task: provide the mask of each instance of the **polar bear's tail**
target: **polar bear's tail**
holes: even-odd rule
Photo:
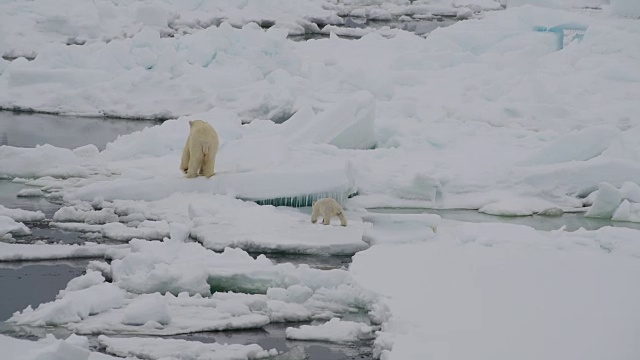
[[[208,141],[204,141],[202,144],[202,151],[204,155],[207,155],[209,152],[210,147],[210,143]]]

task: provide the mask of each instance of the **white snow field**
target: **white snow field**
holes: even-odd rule
[[[557,359],[637,359],[640,355],[640,290],[636,284],[640,272],[640,244],[635,230],[610,228],[569,233],[563,231],[541,232],[520,225],[480,224],[467,224],[439,226],[437,241],[400,245],[378,245],[355,255],[350,271],[358,283],[384,296],[378,314],[384,324],[376,340],[376,353],[383,359]]]
[[[595,231],[537,231],[527,226],[457,223],[429,215],[370,214],[361,208],[392,207],[478,210],[492,215],[519,216],[573,212],[623,222],[640,222],[640,16],[635,0],[432,0],[405,1],[351,0],[164,2],[94,1],[66,0],[60,3],[3,1],[0,8],[0,108],[58,113],[171,119],[159,125],[118,138],[101,151],[93,145],[68,150],[45,144],[32,149],[0,146],[0,178],[16,180],[65,205],[52,218],[51,226],[124,242],[123,247],[6,247],[7,260],[54,256],[104,255],[106,261],[91,261],[87,274],[75,279],[50,302],[15,313],[7,322],[22,326],[59,326],[80,334],[175,335],[195,332],[258,328],[274,322],[313,321],[321,325],[289,330],[289,338],[347,342],[375,335],[375,355],[385,360],[639,359],[640,355],[640,231],[609,226]],[[421,36],[404,31],[366,33],[361,39],[344,39],[334,33],[326,39],[293,42],[286,37],[293,34],[321,32],[324,24],[341,25],[343,15],[379,20],[399,17],[426,18],[437,14],[472,18]],[[189,344],[167,339],[121,339],[102,337],[98,340],[115,355],[159,359],[189,350],[191,358],[209,359],[206,350],[248,359],[272,354],[263,348]],[[221,138],[214,178],[185,179],[178,166],[189,129],[188,120],[201,118],[214,125]],[[255,253],[355,255],[349,269],[324,270],[274,261]],[[302,207],[325,195],[343,202],[349,227],[313,225]],[[0,207],[1,231],[28,233],[19,222],[44,221],[44,215]],[[95,355],[72,338],[70,345],[48,338],[32,346],[53,351],[80,351],[82,360]],[[559,26],[587,29],[582,38],[569,38],[559,51],[556,34],[534,30]],[[368,313],[372,324],[351,324],[345,316]],[[0,337],[18,352],[27,345]]]

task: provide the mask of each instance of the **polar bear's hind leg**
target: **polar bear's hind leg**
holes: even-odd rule
[[[189,178],[193,178],[197,177],[200,170],[202,164],[203,154],[200,152],[192,152],[190,157],[187,174],[186,177]]]
[[[201,170],[202,175],[206,177],[210,177],[214,175],[214,171],[215,159],[212,155],[211,152],[208,152],[204,154],[203,158],[203,162]]]
[[[322,211],[323,223],[325,225],[330,225],[332,214],[331,210],[329,209],[325,209]]]
[[[313,206],[312,211],[311,221],[314,225],[316,223],[319,215],[319,210],[317,206]]]
[[[189,146],[189,142],[188,140],[183,150],[180,168],[185,174],[187,173],[189,166],[190,157]]]
[[[340,211],[337,215],[340,220],[341,226],[347,226],[347,220],[342,211]]]

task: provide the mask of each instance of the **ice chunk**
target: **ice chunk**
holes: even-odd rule
[[[459,8],[456,14],[456,18],[459,19],[464,20],[473,18],[474,14],[473,10],[470,10],[472,9],[465,7]]]
[[[542,210],[537,213],[537,215],[551,217],[556,217],[561,216],[565,213],[564,212],[561,208],[555,207],[551,207]]]
[[[289,134],[291,144],[318,143],[328,143],[344,149],[370,149],[376,145],[376,141],[374,129],[375,111],[375,103],[373,95],[366,91],[359,91],[331,108],[309,119],[298,117],[289,120],[282,125],[284,134]]]
[[[438,180],[430,176],[423,174],[417,174],[412,177],[409,183],[405,186],[393,186],[392,192],[394,195],[402,199],[415,200],[429,201],[435,204],[441,191],[441,185]]]
[[[280,288],[272,288],[268,289],[266,294],[268,298],[276,300],[280,300],[291,303],[303,303],[307,301],[313,294],[313,290],[306,286],[302,285],[293,285],[286,289]]]
[[[100,272],[88,269],[85,274],[75,278],[69,281],[65,289],[57,297],[59,298],[63,296],[67,292],[72,291],[76,291],[88,288],[94,285],[100,284],[105,282],[105,278],[103,276]]]
[[[113,210],[108,208],[97,211],[92,210],[88,211],[84,211],[71,206],[65,206],[56,211],[53,217],[53,221],[58,222],[84,222],[90,224],[104,224],[118,221],[118,217]]]
[[[98,339],[101,346],[105,347],[107,352],[124,357],[134,357],[152,360],[171,358],[180,359],[205,360],[242,359],[248,360],[266,358],[277,355],[278,351],[274,349],[266,350],[256,344],[245,345],[237,344],[204,343],[177,339],[149,338],[138,338],[134,337],[128,338],[113,338],[102,335]]]
[[[11,218],[16,221],[21,222],[29,222],[40,221],[45,219],[45,214],[40,211],[31,211],[19,209],[8,208],[0,205],[0,215],[5,216]]]
[[[268,302],[268,308],[269,316],[272,322],[290,322],[307,321],[311,320],[314,314],[304,306],[300,304],[292,303],[276,300],[272,300]]]
[[[44,196],[44,194],[40,189],[36,189],[24,188],[26,189],[22,189],[17,193],[17,197],[40,197]]]
[[[257,329],[271,322],[268,316],[259,312],[237,313],[230,313],[225,311],[225,306],[218,310],[219,301],[200,297],[175,297],[170,294],[163,296],[155,295],[153,300],[142,300],[150,295],[141,295],[133,299],[131,303],[135,307],[114,308],[108,311],[89,317],[78,323],[71,323],[64,325],[73,332],[85,334],[106,333],[118,334],[122,333],[156,335],[171,335],[184,334],[207,331],[223,331],[245,329]],[[143,310],[142,306],[145,302],[159,312]],[[162,324],[156,320],[162,320]]]
[[[138,297],[128,304],[124,311],[122,323],[126,325],[143,325],[150,321],[153,321],[166,326],[171,320],[168,306],[160,294],[156,293],[154,294],[143,295]]]
[[[299,328],[294,328],[290,327],[286,329],[286,335],[287,339],[296,340],[310,340],[336,342],[351,342],[363,339],[368,339],[373,337],[372,333],[373,327],[360,323],[348,321],[343,321],[338,318],[333,318],[325,324],[315,326],[307,325],[303,325]]]
[[[147,242],[133,239],[130,243],[133,252],[121,259],[114,260],[111,265],[114,282],[121,287],[135,293],[170,292],[177,294],[184,291],[194,294],[210,295],[211,291],[233,291],[255,293],[265,293],[269,287],[286,287],[297,284],[303,284],[313,289],[321,287],[334,287],[345,281],[346,272],[339,270],[322,271],[301,265],[297,267],[290,264],[282,264],[274,265],[263,256],[254,259],[242,250],[227,248],[221,253],[215,253],[207,250],[198,244],[169,242]]]
[[[125,292],[121,289],[114,285],[109,283],[102,283],[85,289],[67,292],[59,299],[52,302],[42,304],[34,311],[30,306],[21,312],[17,312],[7,321],[16,324],[28,324],[34,326],[42,326],[66,324],[72,322],[77,322],[90,316],[121,306],[125,303]]]
[[[522,165],[552,164],[573,161],[585,161],[600,155],[616,141],[620,139],[621,133],[617,128],[609,126],[593,126],[577,132],[570,133],[560,137],[550,144],[521,162]]]
[[[0,215],[0,239],[7,234],[24,235],[32,234],[28,227],[23,224],[24,223],[14,221],[13,219],[7,216]],[[6,253],[0,253],[0,257],[4,257]],[[5,245],[9,245],[11,244],[0,243],[0,246]]]
[[[373,223],[373,227],[366,230],[364,237],[370,244],[391,243],[399,243],[423,241],[434,238],[437,227],[441,220],[440,216],[429,214],[379,214],[371,213],[363,216],[363,221]]]
[[[70,244],[16,244],[0,243],[0,261],[43,260],[83,258],[102,257],[111,249],[126,248],[128,245],[109,245],[90,243],[84,245]]]
[[[0,335],[0,347],[3,352],[3,356],[7,359],[34,360],[116,360],[121,358],[112,357],[108,355],[96,352],[90,352],[89,347],[88,339],[84,337],[72,334],[65,340],[56,339],[53,335],[47,334],[45,338],[35,341],[19,339],[3,335]]]
[[[637,162],[624,160],[612,159],[599,157],[583,162],[573,162],[560,166],[558,164],[546,166],[523,168],[518,169],[526,175],[519,180],[526,184],[534,187],[542,192],[547,191],[559,191],[566,194],[573,194],[585,196],[597,189],[601,182],[606,182],[614,186],[620,186],[629,180],[640,184],[640,166]]]
[[[170,236],[169,225],[166,221],[153,221],[145,220],[136,227],[129,227],[121,223],[115,222],[103,225],[101,230],[103,235],[108,238],[116,240],[125,241],[135,238],[146,239],[161,239]]]
[[[618,221],[640,222],[640,203],[632,203],[625,199],[616,210],[612,217],[612,220]]]
[[[611,218],[622,201],[623,197],[620,191],[610,184],[604,182],[599,185],[598,192],[590,209],[585,214],[586,217],[590,217]]]
[[[0,177],[39,177],[43,176],[64,177],[85,177],[89,175],[89,171],[82,167],[84,161],[75,154],[71,150],[59,148],[49,145],[36,146],[35,148],[22,148],[7,146],[0,146]]]
[[[488,204],[480,208],[478,211],[482,213],[501,216],[529,216],[549,208],[555,207],[555,204],[541,199],[525,197],[513,197]]]
[[[622,194],[623,198],[627,199],[632,202],[639,203],[640,203],[640,186],[634,182],[629,181],[622,184],[620,190]]]

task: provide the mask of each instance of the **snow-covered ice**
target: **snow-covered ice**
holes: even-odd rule
[[[429,240],[434,238],[439,223],[441,219],[439,215],[423,214],[379,214],[371,213],[363,216],[363,221],[372,223],[374,225],[365,231],[364,239],[371,244],[392,243],[409,243]]]
[[[129,242],[128,248],[95,249],[112,262],[91,262],[88,273],[71,282],[54,301],[15,314],[10,322],[38,326],[55,324],[80,333],[178,334],[199,331],[261,327],[271,322],[325,320],[365,309],[382,330],[376,333],[376,354],[386,359],[445,359],[638,358],[640,248],[637,230],[608,227],[597,230],[539,232],[525,226],[457,223],[431,216],[369,214],[359,207],[402,207],[479,210],[484,213],[509,216],[586,211],[586,215],[622,221],[640,221],[640,126],[636,118],[640,110],[640,24],[635,0],[459,0],[409,1],[333,0],[224,1],[198,4],[169,1],[99,3],[65,0],[55,6],[41,2],[3,1],[0,8],[0,107],[60,113],[170,119],[159,125],[118,138],[101,151],[91,145],[71,150],[44,145],[29,149],[0,145],[0,178],[13,178],[66,205],[53,217],[53,226]],[[190,119],[204,118],[218,130],[221,140],[214,178],[185,179],[178,166]],[[434,18],[441,15],[471,19],[419,36],[399,29],[337,29],[347,15],[369,20]],[[263,255],[253,258],[246,251],[342,254],[357,253],[350,269],[318,270],[305,265],[275,264]],[[333,196],[343,203],[350,221],[347,227],[312,225],[302,210],[251,203],[303,206],[322,196]],[[556,35],[533,30],[565,24],[586,28],[583,38],[558,49]],[[43,221],[44,215],[0,207],[4,222]],[[146,357],[172,356],[184,343],[145,344]],[[293,42],[286,36],[305,33],[331,34],[327,39]],[[72,254],[74,247],[33,249],[34,253]],[[126,355],[136,345],[110,341]],[[300,336],[319,339],[322,326]],[[340,34],[363,36],[358,40],[340,38]]]
[[[343,342],[349,342],[372,338],[373,327],[361,323],[349,321],[344,321],[337,318],[333,318],[326,323],[319,325],[303,325],[298,328],[290,327],[286,329],[286,338],[293,340],[311,340],[320,341]]]
[[[49,334],[44,338],[37,341],[33,341],[13,338],[4,335],[0,335],[0,345],[3,355],[6,359],[34,360],[54,359],[75,360],[116,360],[120,358],[89,350],[89,341],[86,337],[71,335],[66,340],[60,340]]]
[[[170,358],[174,359],[211,360],[224,360],[228,359],[247,360],[268,358],[275,355],[278,355],[278,351],[274,349],[264,349],[257,344],[245,345],[236,344],[204,343],[193,341],[174,339],[150,338],[122,338],[108,337],[103,335],[98,338],[99,343],[106,348],[107,352],[118,356],[135,357],[153,360]]]
[[[41,189],[26,188],[25,189],[21,189],[17,194],[16,196],[19,197],[40,197],[44,196],[44,194]]]
[[[584,215],[588,217],[605,218],[619,221],[640,222],[640,186],[634,182],[624,182],[619,189],[605,181],[599,184],[598,190],[593,192],[589,197],[590,207]]]
[[[27,226],[20,222],[16,222],[15,220],[8,216],[0,215],[0,238],[1,238],[8,234],[23,235],[27,235],[31,233],[31,232]],[[0,254],[1,257],[5,254]]]
[[[284,210],[269,206],[259,206],[252,203],[241,203],[237,200],[219,197],[206,209],[200,209],[193,219],[194,226],[191,231],[191,236],[197,239],[207,248],[218,251],[222,251],[227,247],[238,247],[249,251],[265,253],[277,252],[337,255],[350,255],[366,248],[367,244],[362,241],[363,232],[367,225],[355,219],[349,219],[349,226],[345,227],[334,225],[327,226],[311,223],[310,216],[296,211]]]
[[[361,285],[382,295],[382,311],[378,315],[383,321],[382,332],[376,341],[377,351],[385,359],[414,359],[431,357],[437,359],[514,359],[563,358],[600,359],[604,357],[631,359],[640,355],[637,339],[640,292],[635,284],[640,271],[640,248],[637,241],[638,230],[612,228],[590,231],[581,230],[571,233],[561,230],[549,232],[536,231],[526,226],[466,223],[441,225],[438,229],[438,238],[434,241],[402,245],[379,245],[357,254],[349,271]]]
[[[61,259],[80,258],[103,257],[109,249],[127,248],[127,245],[108,245],[92,243],[88,242],[82,245],[72,244],[20,244],[4,243],[0,242],[0,261],[46,260]],[[19,227],[15,234],[29,234],[28,228]],[[0,234],[2,234],[3,225],[0,225]],[[2,224],[3,217],[0,215],[0,224]]]
[[[403,31],[390,39],[373,33],[355,41],[335,38],[297,43],[286,40],[286,32],[249,25],[237,29],[224,24],[173,37],[162,37],[154,27],[145,27],[131,38],[114,39],[107,44],[98,41],[82,46],[50,45],[32,62],[11,61],[0,76],[0,87],[6,87],[4,102],[37,101],[28,108],[134,116],[189,115],[115,140],[102,152],[53,148],[46,145],[33,149],[1,148],[8,156],[0,156],[0,168],[4,176],[29,176],[82,177],[81,181],[62,180],[54,193],[66,200],[122,199],[159,200],[177,192],[210,192],[250,200],[275,200],[334,194],[345,198],[358,192],[353,203],[368,206],[415,206],[481,209],[494,214],[525,215],[552,207],[581,208],[581,199],[605,181],[619,187],[624,181],[640,181],[639,153],[634,115],[639,107],[631,95],[638,90],[638,49],[633,45],[640,29],[636,20],[608,16],[606,12],[581,12],[525,5],[483,14],[483,20],[466,21],[432,32],[426,39]],[[218,129],[223,142],[217,159],[218,175],[211,179],[185,180],[175,165],[188,132],[187,119],[202,117]],[[588,27],[583,40],[557,52],[554,35],[532,31],[535,26],[552,26],[574,22]],[[28,73],[61,71],[85,73],[86,87],[61,80],[40,85],[24,80]],[[442,1],[441,6],[489,8],[491,1],[462,3]],[[195,103],[193,94],[212,94]],[[354,1],[352,10],[371,6]],[[569,7],[595,5],[577,2]],[[374,147],[371,151],[353,150]]]
[[[272,322],[295,321],[309,321],[315,319],[325,319],[353,312],[358,312],[372,303],[375,296],[350,281],[348,271],[339,269],[325,270],[313,269],[306,265],[295,266],[289,263],[275,264],[262,255],[254,259],[242,250],[227,248],[223,253],[215,253],[196,243],[186,243],[167,238],[164,242],[139,240],[131,240],[130,251],[113,251],[109,254],[113,259],[110,264],[90,264],[87,274],[72,280],[54,301],[16,313],[8,321],[15,324],[35,326],[58,325],[81,334],[107,333],[114,334],[123,333],[157,335],[171,335],[196,332],[259,328]]]
[[[32,211],[20,209],[8,208],[4,206],[0,205],[0,215],[5,216],[11,218],[16,221],[21,222],[29,222],[40,221],[45,219],[45,214],[40,211]]]

